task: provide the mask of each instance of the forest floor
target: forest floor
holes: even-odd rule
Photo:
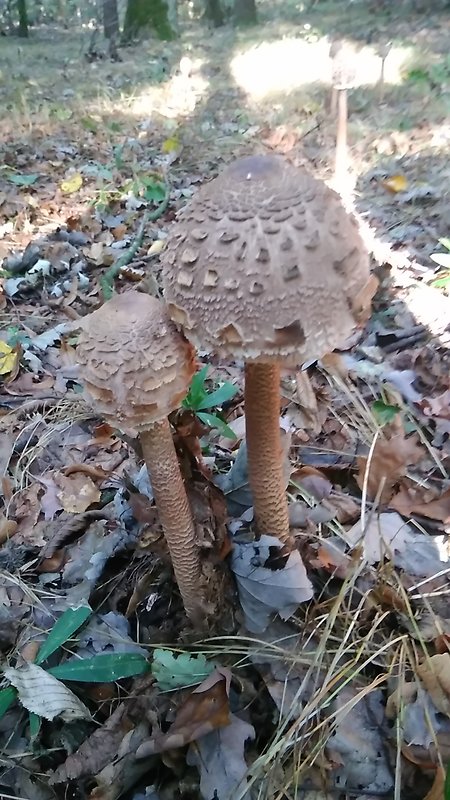
[[[85,59],[90,33],[42,26],[28,40],[0,39],[0,454],[2,511],[0,515],[0,647],[4,675],[0,690],[0,798],[41,799],[150,800],[278,800],[374,797],[449,800],[447,765],[450,760],[450,603],[449,599],[450,453],[450,242],[449,221],[450,65],[447,15],[369,14],[364,3],[320,3],[306,12],[298,4],[261,2],[261,24],[246,30],[208,30],[197,20],[181,19],[181,38],[168,44],[152,40],[120,50],[122,62]],[[145,471],[130,442],[92,414],[84,403],[76,365],[77,320],[101,304],[106,286],[161,294],[158,259],[176,212],[202,183],[239,155],[277,151],[332,184],[337,123],[330,110],[330,42],[345,36],[356,75],[349,96],[349,171],[342,192],[357,214],[379,283],[369,323],[339,356],[283,377],[281,418],[293,531],[315,591],[314,600],[296,608],[296,558],[274,571],[263,560],[256,573],[238,574],[229,552],[255,547],[248,537],[250,498],[245,460],[242,364],[199,358],[210,369],[196,377],[196,392],[206,404],[211,393],[212,428],[185,407],[171,419],[205,560],[209,568],[235,574],[237,590],[228,599],[234,613],[207,637],[195,635],[184,619]],[[228,522],[233,545],[218,552]],[[139,242],[144,211],[155,212]],[[203,463],[191,443],[199,433]],[[120,272],[114,268],[121,256],[129,262]]]

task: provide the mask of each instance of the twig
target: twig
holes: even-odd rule
[[[120,273],[121,270],[132,262],[142,244],[147,223],[156,221],[166,210],[168,206],[170,195],[170,185],[166,179],[166,191],[163,199],[157,208],[153,211],[146,210],[143,217],[141,224],[134,240],[127,251],[105,272],[100,281],[103,297],[105,301],[109,300],[112,296],[114,291],[113,287],[114,281]]]

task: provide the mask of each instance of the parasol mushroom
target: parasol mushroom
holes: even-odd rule
[[[367,310],[371,298],[368,255],[359,234],[355,218],[347,214],[338,195],[304,170],[296,168],[274,154],[242,158],[233,163],[214,180],[202,187],[180,214],[169,235],[166,249],[162,255],[165,296],[170,316],[196,346],[208,349],[223,358],[241,358],[245,360],[245,405],[249,474],[258,532],[275,534],[283,543],[290,543],[287,501],[284,487],[279,424],[280,402],[280,367],[281,363],[296,364],[321,357],[343,343]]]
[[[153,297],[133,291],[115,296],[96,311],[82,319],[77,355],[87,399],[98,414],[130,436],[138,436],[151,481],[154,497],[171,556],[174,570],[187,615],[195,622],[203,615],[200,561],[192,517],[173,442],[168,415],[179,406],[186,393],[195,370],[194,350],[169,318],[162,302]]]

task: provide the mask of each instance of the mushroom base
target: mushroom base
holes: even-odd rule
[[[245,400],[246,436],[250,485],[253,497],[256,527],[258,534],[269,534],[276,537],[289,548],[293,542],[289,529],[288,509],[283,471],[281,438],[279,422],[280,412],[280,367],[278,363],[248,362],[245,368]]]
[[[206,603],[202,603],[202,578],[199,551],[191,511],[180,471],[169,422],[165,419],[152,425],[152,428],[140,434],[140,441],[145,462],[150,476],[153,492],[161,523],[168,545],[177,582],[187,615],[195,625],[201,625],[206,609]]]

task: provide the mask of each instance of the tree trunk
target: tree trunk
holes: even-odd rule
[[[26,0],[17,0],[17,7],[19,19],[19,23],[18,32],[19,36],[24,38],[28,37],[28,18],[26,4]]]
[[[209,22],[216,28],[225,25],[225,15],[223,9],[221,5],[221,0],[205,0],[205,5],[204,18]]]
[[[233,13],[233,20],[236,25],[252,25],[257,23],[257,17],[256,4],[255,0],[234,0]]]
[[[117,0],[103,0],[102,8],[103,16],[103,23],[104,35],[106,39],[117,39],[119,32],[119,24]]]
[[[169,40],[176,37],[176,31],[174,19],[176,8],[176,4],[175,0],[128,0],[124,24],[123,39],[126,43],[150,30],[154,30],[160,39]]]
[[[119,21],[117,0],[103,0],[102,8],[103,14],[103,22],[104,36],[108,41],[109,55],[111,59],[115,61],[120,60],[117,50],[117,43],[119,36]]]

